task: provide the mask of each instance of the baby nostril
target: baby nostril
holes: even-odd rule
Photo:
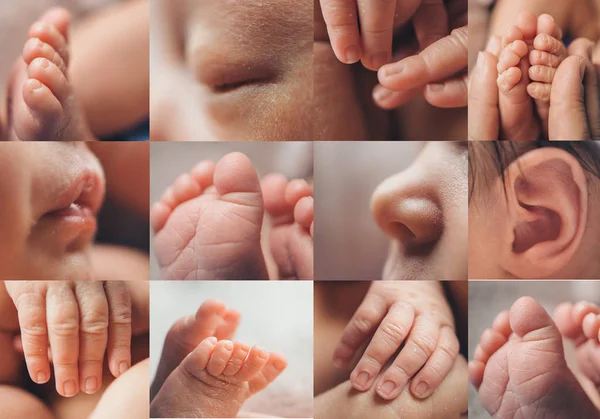
[[[390,232],[403,243],[407,243],[414,240],[416,237],[414,233],[404,224],[400,222],[393,222],[390,226]]]
[[[387,225],[388,233],[405,245],[410,246],[432,244],[436,242],[441,236],[443,228],[443,213],[441,207],[435,202],[427,198],[415,197],[404,197],[399,199],[389,208],[390,212],[388,216]]]

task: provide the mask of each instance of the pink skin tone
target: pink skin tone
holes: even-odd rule
[[[279,272],[278,277],[282,279],[314,279],[313,265],[314,206],[313,189],[306,180],[296,179],[289,181],[283,176],[279,174],[269,174],[262,179],[261,185],[265,202],[265,208],[271,219],[272,228],[270,243],[271,252],[277,265]]]
[[[239,323],[240,315],[236,311],[228,309],[223,303],[217,300],[208,300],[202,304],[195,315],[179,319],[171,328],[166,339],[157,375],[151,389],[151,412],[153,417],[199,417],[236,417],[244,401],[253,394],[260,391],[276,379],[287,366],[287,362],[284,357],[276,353],[270,353],[256,346],[252,347],[240,342],[231,341]],[[188,393],[195,395],[188,399],[174,396]],[[193,400],[192,404],[186,405],[181,400]]]
[[[410,391],[415,397],[423,399],[429,397],[440,384],[451,369],[458,354],[459,344],[454,329],[452,314],[445,300],[439,283],[431,281],[419,282],[390,282],[378,281],[373,283],[363,301],[346,327],[342,337],[334,352],[334,364],[339,368],[347,367],[357,355],[361,346],[371,340],[350,376],[350,381],[355,389],[362,392],[367,391],[374,385],[378,396],[386,400],[392,400],[399,396],[410,381]],[[397,357],[393,356],[404,345]]]
[[[10,103],[11,103],[8,138],[16,140],[31,141],[81,141],[94,139],[82,118],[76,103],[68,77],[69,55],[68,30],[70,22],[70,15],[65,9],[55,8],[45,13],[38,21],[31,26],[28,39],[23,48],[22,58],[17,61],[14,66],[9,87]]]
[[[563,303],[556,307],[554,313],[554,317],[558,328],[563,336],[572,341],[576,345],[577,359],[580,371],[590,379],[596,388],[600,390],[600,307],[594,304],[585,301],[581,301],[575,304],[569,303]]]
[[[172,279],[267,279],[268,274],[260,243],[263,218],[265,211],[274,219],[273,236],[273,253],[280,270],[279,276],[287,278],[312,279],[312,226],[314,216],[312,190],[305,181],[298,180],[290,182],[280,177],[267,176],[262,186],[250,160],[242,153],[229,153],[217,163],[204,161],[195,166],[190,173],[180,176],[151,209],[150,220],[155,233],[154,246],[164,277]],[[196,251],[202,248],[201,259]],[[194,221],[193,226],[188,222],[191,216]],[[214,243],[228,246],[215,247]]]
[[[105,188],[103,171],[97,159],[89,151],[84,143],[50,142],[8,142],[0,144],[0,165],[5,172],[0,181],[0,193],[4,199],[0,212],[0,227],[6,244],[0,246],[0,279],[83,279],[92,277],[91,254],[96,222],[89,217],[66,218],[53,216],[54,211],[79,201],[82,206],[88,207],[94,214],[101,206]],[[71,193],[74,187],[86,185],[78,196]]]
[[[531,419],[548,417],[569,418],[576,414],[582,417],[597,417],[598,412],[567,366],[564,355],[561,335],[554,322],[539,303],[530,297],[522,297],[514,303],[510,310],[500,313],[494,321],[492,327],[482,334],[480,342],[475,351],[474,358],[469,364],[469,379],[479,392],[479,396],[484,406],[493,417],[506,418],[520,417]]]
[[[102,366],[105,354],[108,360],[108,365],[113,376],[118,377],[131,367],[131,302],[125,284],[117,281],[104,283],[97,281],[84,282],[42,281],[6,281],[6,288],[17,309],[21,334],[21,343],[30,377],[37,384],[47,383],[51,377],[49,348],[52,354],[51,359],[53,365],[57,392],[64,397],[73,397],[81,391],[91,395],[102,387]]]
[[[523,12],[518,16],[519,23],[511,28],[502,39],[502,50],[499,56],[497,69],[499,74],[497,82],[500,93],[499,98],[499,106],[502,116],[502,129],[507,140],[532,140],[537,138],[542,130],[547,136],[548,130],[549,102],[553,79],[557,68],[568,54],[562,40],[562,32],[551,16],[544,14],[538,17],[529,12]],[[534,111],[532,99],[535,101],[537,114],[541,120],[541,126],[534,120]]]

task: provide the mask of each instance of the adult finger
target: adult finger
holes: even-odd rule
[[[568,51],[570,55],[578,55],[587,58],[585,77],[584,75],[585,103],[591,137],[594,139],[600,138],[600,65],[594,61],[595,50],[599,50],[592,41],[586,38],[578,38],[570,44]]]
[[[413,18],[413,24],[416,36],[421,49],[424,49],[445,36],[449,33],[448,22],[448,14],[443,0],[424,0],[415,14]]]
[[[385,87],[393,91],[408,90],[423,86],[429,83],[446,79],[467,68],[468,64],[468,26],[453,30],[451,34],[434,43],[417,55],[409,57],[403,60],[383,66],[378,73],[379,82]]]
[[[588,60],[582,56],[573,55],[565,59],[557,69],[552,87],[550,99],[549,122],[549,139],[554,140],[581,140],[590,139],[590,134],[585,106],[584,91],[583,81],[587,65]]]
[[[122,281],[105,281],[104,286],[109,308],[108,356],[108,365],[113,376],[117,377],[121,375],[129,369],[131,365],[131,317],[132,315],[130,295],[125,285]]]
[[[322,12],[327,28],[328,33],[333,50],[337,58],[343,63],[350,64],[358,62],[361,57],[361,42],[359,32],[356,0],[320,0]]]
[[[79,370],[80,375],[79,382],[83,391],[88,394],[94,394],[102,385],[102,366],[107,345],[108,335],[108,303],[104,291],[102,283],[97,281],[75,282],[75,294],[80,310]]]
[[[498,106],[498,100],[499,96],[496,82],[498,77],[497,68],[498,58],[489,52],[480,52],[474,69],[471,75],[469,83],[469,104],[468,108],[469,132],[469,140],[473,141],[490,140],[497,140],[499,136],[499,128],[500,120]]]
[[[376,71],[384,65],[390,62],[392,51],[392,44],[396,6],[396,0],[380,0],[376,1],[368,0],[357,0],[360,22],[360,32],[362,44],[362,63],[367,68]]]

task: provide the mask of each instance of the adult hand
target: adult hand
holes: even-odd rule
[[[474,69],[473,69],[469,83],[468,96],[468,116],[469,126],[468,133],[470,141],[485,141],[497,140],[499,137],[500,116],[498,106],[499,95],[496,81],[498,76],[497,67],[498,59],[496,55],[486,51],[487,52],[480,52]]]
[[[352,64],[361,60],[364,66],[375,71],[384,65],[390,62],[392,55],[392,41],[395,29],[405,24],[412,18],[416,36],[422,48],[448,33],[448,14],[444,0],[320,0],[322,12],[327,28],[332,47],[338,59],[343,63]],[[466,1],[460,0],[452,3],[464,3],[466,8]]]
[[[561,63],[556,72],[551,91],[549,117],[549,140],[575,140],[600,139],[600,103],[598,73],[598,65],[600,61],[593,61],[600,59],[600,54],[594,51],[594,43],[586,38],[579,38],[571,43],[568,50],[570,56]]]

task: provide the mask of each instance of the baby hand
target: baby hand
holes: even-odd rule
[[[350,380],[354,388],[360,391],[366,391],[371,388],[376,378],[386,363],[391,362],[386,371],[379,377],[376,387],[377,394],[384,399],[389,400],[396,398],[411,380],[410,390],[415,397],[425,398],[432,394],[452,368],[459,351],[459,343],[455,334],[452,314],[443,294],[441,286],[438,282],[389,282],[377,281],[372,284],[364,300],[345,329],[340,342],[334,352],[334,364],[338,367],[345,367],[351,362],[360,346],[374,333],[373,337],[350,376]],[[392,359],[399,349],[399,354]]]
[[[392,55],[392,41],[395,27],[399,27],[414,17],[415,32],[422,48],[443,36],[447,35],[448,21],[448,14],[443,0],[320,0],[322,12],[327,28],[332,47],[338,59],[343,63],[351,64],[361,60],[364,66],[375,71],[384,65],[390,62]]]
[[[129,294],[124,282],[23,281],[6,281],[6,288],[17,309],[23,350],[27,366],[31,379],[38,384],[47,383],[51,377],[50,368],[49,347],[54,368],[57,393],[65,397],[72,397],[81,390],[89,394],[95,393],[102,385],[102,369],[105,351],[108,347],[108,363],[111,373],[116,377],[124,373],[131,364],[130,344],[131,340],[131,304]]]

